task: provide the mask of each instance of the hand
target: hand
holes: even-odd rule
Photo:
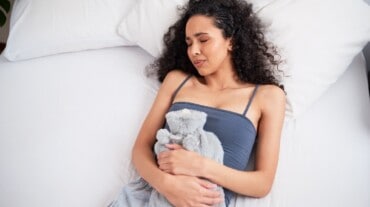
[[[165,172],[175,175],[185,175],[192,176],[201,177],[201,169],[203,165],[203,157],[197,153],[190,151],[185,150],[181,145],[175,144],[167,144],[166,147],[171,150],[162,152],[157,155],[157,162],[160,169]]]
[[[219,191],[216,191],[216,185],[210,182],[196,177],[186,176],[179,176],[172,176],[167,180],[168,188],[163,192],[161,192],[167,199],[171,204],[177,207],[206,207],[213,206],[224,201]]]

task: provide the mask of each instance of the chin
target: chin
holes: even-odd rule
[[[206,68],[197,68],[197,70],[200,76],[206,76],[211,74],[209,69],[208,71]]]

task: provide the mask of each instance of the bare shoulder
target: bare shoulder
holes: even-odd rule
[[[263,96],[268,96],[263,98],[266,98],[270,97],[279,98],[284,98],[285,100],[285,92],[279,87],[275,85],[270,84],[266,84],[264,85],[260,85],[258,89],[258,93]]]
[[[166,76],[162,84],[161,88],[166,91],[172,94],[181,83],[181,82],[189,75],[180,70],[171,70]]]
[[[180,70],[173,70],[169,72],[166,76],[163,82],[163,84],[168,84],[172,85],[183,81],[183,80],[189,75]]]
[[[285,108],[286,96],[285,92],[279,87],[275,85],[269,84],[265,84],[267,85],[260,85],[257,93],[258,101],[261,107],[266,109],[267,108]]]

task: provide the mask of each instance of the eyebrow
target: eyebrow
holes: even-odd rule
[[[199,32],[197,33],[196,33],[192,36],[198,37],[202,35],[209,34],[205,32]],[[190,38],[188,36],[184,39],[189,40],[190,40]]]

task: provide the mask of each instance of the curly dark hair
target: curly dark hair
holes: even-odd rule
[[[185,41],[185,28],[189,18],[195,15],[203,15],[214,18],[215,26],[222,30],[224,38],[231,38],[233,48],[231,54],[234,68],[238,77],[242,82],[258,84],[273,84],[282,87],[279,82],[279,71],[278,66],[281,61],[275,46],[265,40],[264,31],[261,22],[252,11],[252,5],[242,0],[190,0],[187,5],[181,8],[182,12],[180,19],[170,27],[168,31],[164,36],[164,49],[161,55],[151,66],[156,72],[159,81],[162,82],[167,74],[172,70],[177,69],[181,70],[186,73],[200,76],[196,69],[191,62],[187,54],[187,45]]]

